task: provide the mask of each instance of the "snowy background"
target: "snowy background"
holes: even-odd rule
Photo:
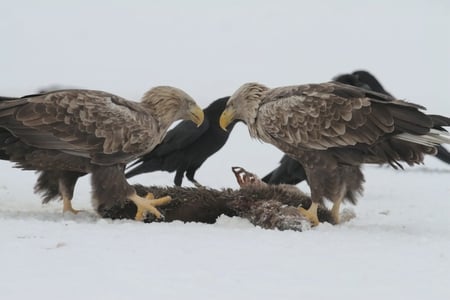
[[[365,167],[366,180],[365,195],[355,208],[356,218],[339,226],[323,225],[304,233],[269,231],[256,228],[241,219],[221,217],[215,225],[173,223],[156,224],[103,220],[95,216],[90,204],[89,176],[82,178],[77,186],[73,207],[87,211],[75,217],[61,215],[61,203],[42,206],[38,196],[33,194],[34,174],[13,169],[10,163],[0,161],[0,299],[126,299],[132,297],[182,299],[322,299],[450,299],[450,167],[433,158],[427,158],[426,165],[400,172],[372,166]],[[373,73],[389,92],[400,98],[426,105],[429,112],[450,116],[450,2],[446,1],[242,1],[1,1],[0,95],[21,96],[53,84],[108,91],[137,101],[145,91],[156,85],[166,84],[182,88],[203,107],[219,97],[229,95],[244,82],[257,81],[272,87],[284,85],[328,81],[335,75],[365,68]],[[237,187],[230,166],[241,166],[262,176],[277,166],[282,154],[272,146],[250,140],[246,127],[237,125],[223,149],[205,163],[195,177],[203,184],[214,188]],[[172,185],[173,174],[158,172],[133,178],[132,183]]]

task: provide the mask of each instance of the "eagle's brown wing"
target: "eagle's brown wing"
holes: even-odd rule
[[[428,132],[431,120],[417,110],[422,107],[399,100],[395,100],[385,95],[366,91],[346,85],[335,83],[326,83],[318,85],[306,85],[280,88],[271,90],[267,95],[259,110],[257,121],[258,130],[284,148],[289,147],[308,149],[323,150],[333,147],[352,146],[358,144],[372,144],[379,141],[381,137],[398,132]],[[426,122],[423,127],[415,123]]]
[[[153,137],[158,130],[156,121],[143,110],[138,104],[105,92],[85,90],[63,90],[40,95],[34,95],[10,101],[0,102],[0,125],[27,144],[40,149],[46,149],[59,150],[74,155],[91,158],[93,163],[104,164],[111,164],[130,161],[143,152],[147,151]]]

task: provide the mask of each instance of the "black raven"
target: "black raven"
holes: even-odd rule
[[[389,92],[386,91],[378,80],[370,73],[366,71],[360,70],[354,72],[350,74],[345,74],[339,75],[333,78],[333,81],[335,81],[346,84],[362,88],[373,91],[392,96]]]
[[[378,80],[370,73],[366,71],[360,70],[354,72],[351,74],[345,74],[336,76],[333,80],[336,81],[347,84],[367,89],[377,92],[392,96],[391,94],[386,91]],[[444,146],[440,145],[436,147],[437,151],[436,157],[442,161],[450,165],[450,154]]]
[[[297,184],[306,179],[305,170],[299,162],[285,154],[280,161],[280,165],[271,172],[262,178],[264,182],[272,184]],[[350,74],[344,74],[334,77],[333,80],[339,82],[373,91],[391,96],[393,96],[387,92],[376,78],[370,72],[359,70],[361,71],[356,71]],[[436,155],[437,158],[449,164],[450,164],[450,153],[441,145],[436,147],[438,151]]]
[[[203,123],[200,127],[196,127],[192,122],[181,122],[176,127],[169,131],[162,142],[151,152],[143,156],[131,165],[136,166],[126,173],[127,178],[143,173],[158,171],[176,172],[174,182],[176,186],[181,186],[184,174],[186,173],[186,177],[197,186],[201,186],[194,178],[195,173],[205,161],[225,144],[235,123],[230,125],[227,132],[223,131],[219,126],[219,119],[220,115],[224,109],[229,97],[223,97],[211,103],[204,111],[205,118]]]

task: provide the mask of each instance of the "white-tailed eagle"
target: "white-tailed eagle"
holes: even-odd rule
[[[0,157],[15,162],[18,167],[27,170],[37,170],[40,174],[34,190],[44,195],[43,201],[47,202],[60,196],[64,203],[63,211],[78,212],[72,208],[71,201],[77,179],[88,173],[92,173],[93,200],[100,210],[124,204],[128,201],[134,202],[138,208],[137,219],[142,219],[144,213],[150,212],[158,218],[162,216],[155,207],[160,202],[137,196],[132,186],[125,180],[124,169],[126,164],[149,152],[162,141],[170,125],[175,121],[181,119],[189,119],[200,125],[204,118],[203,112],[190,96],[180,89],[167,86],[158,86],[145,93],[140,102],[129,101],[115,95],[100,91],[88,90],[63,90],[15,98],[0,98]]]
[[[346,199],[355,204],[357,193],[361,193],[364,180],[360,167],[362,163],[389,164],[395,167],[402,161],[411,165],[421,163],[425,154],[436,154],[436,145],[450,142],[448,134],[441,126],[450,126],[450,119],[442,116],[423,114],[422,106],[393,98],[393,97],[335,82],[282,87],[271,89],[258,83],[247,83],[240,87],[231,97],[220,119],[220,125],[224,129],[235,119],[244,121],[247,125],[251,136],[275,146],[299,162],[304,168],[311,191],[312,205],[308,210],[300,209],[314,225],[318,225],[317,206],[326,198],[333,202],[332,211],[335,223],[339,223],[339,207],[342,200]]]

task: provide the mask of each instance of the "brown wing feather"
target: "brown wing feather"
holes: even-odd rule
[[[273,139],[281,143],[300,148],[322,150],[333,147],[352,146],[358,144],[373,144],[378,141],[384,136],[402,132],[421,134],[427,133],[432,123],[429,117],[419,111],[422,106],[395,99],[388,96],[336,83],[326,83],[318,85],[307,85],[287,87],[271,90],[265,98],[259,110],[258,119],[260,129]]]
[[[352,145],[359,143],[372,144],[381,136],[394,131],[394,121],[388,110],[378,107],[373,107],[369,99],[361,95],[348,99],[342,97],[327,90],[314,90],[315,87],[302,86],[303,90],[298,87],[292,95],[273,101],[267,102],[260,107],[258,119],[263,130],[275,140],[282,140],[296,147],[321,150],[333,147]]]
[[[158,129],[157,124],[138,104],[104,92],[84,90],[65,90],[21,99],[14,108],[9,108],[10,111],[7,128],[26,143],[40,149],[52,149],[65,151],[78,156],[91,157],[95,162],[108,164],[131,160],[138,154],[147,151],[150,142]],[[4,116],[1,122],[6,122]]]

